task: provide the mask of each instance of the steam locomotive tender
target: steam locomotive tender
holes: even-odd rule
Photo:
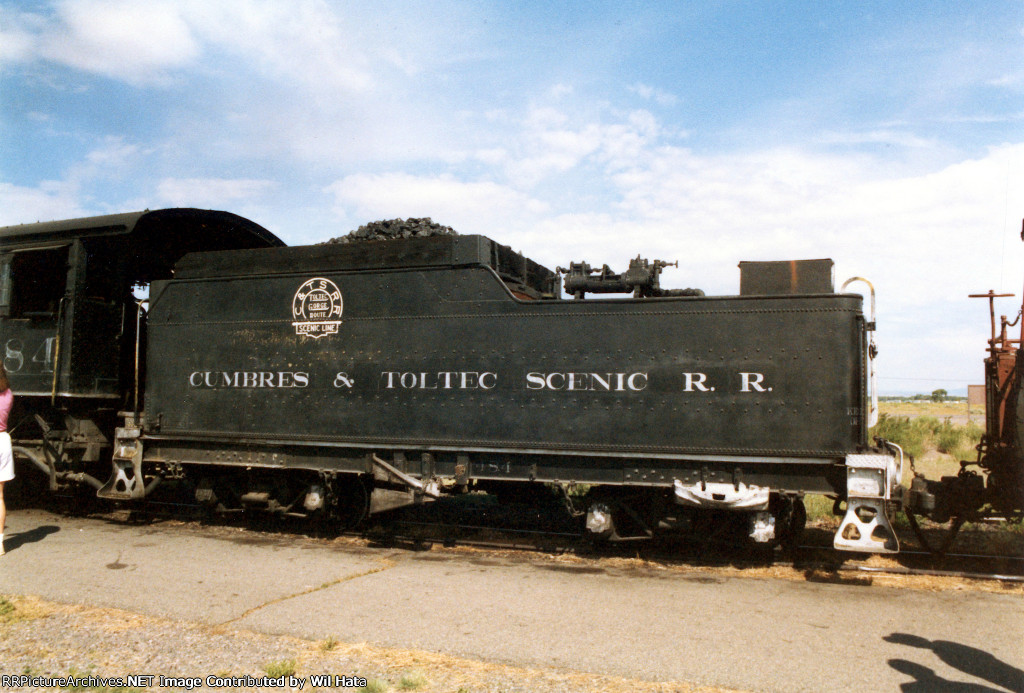
[[[92,484],[103,499],[139,500],[162,480],[185,479],[199,501],[217,507],[328,515],[351,521],[394,507],[477,489],[503,496],[539,488],[586,491],[586,530],[598,538],[650,537],[659,527],[703,527],[710,521],[740,519],[755,542],[784,540],[802,526],[804,493],[829,494],[848,505],[834,544],[841,549],[883,552],[899,548],[887,516],[901,496],[902,454],[891,444],[868,445],[869,332],[860,295],[834,292],[831,260],[741,264],[740,295],[709,297],[696,290],[666,291],[658,283],[665,263],[637,258],[622,275],[580,263],[556,273],[480,235],[445,236],[287,248],[263,228],[234,215],[196,210],[161,211],[0,229],[0,329],[19,406],[14,434],[18,454],[49,475],[51,487],[74,481]],[[130,295],[132,285],[149,284],[148,311]],[[631,292],[632,297],[594,300],[587,293]],[[562,271],[571,300],[557,298]],[[106,483],[99,468],[113,465]]]

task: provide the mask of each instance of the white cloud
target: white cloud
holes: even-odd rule
[[[260,197],[276,187],[275,182],[267,180],[245,179],[192,178],[188,179],[167,178],[160,181],[157,187],[157,194],[160,199],[173,206],[215,207],[221,208],[237,202]]]
[[[26,187],[0,182],[0,226],[82,217],[86,214],[79,205],[79,190],[77,186],[69,182],[45,181],[35,187]]]
[[[517,187],[530,188],[549,178],[575,169],[587,162],[608,167],[609,170],[636,163],[656,142],[661,133],[660,125],[654,116],[643,110],[631,111],[617,121],[618,114],[611,114],[612,122],[577,122],[565,111],[549,107],[535,107],[530,110],[511,137],[505,162],[507,179]]]
[[[39,27],[43,22],[40,17],[27,13],[18,12],[10,8],[0,6],[0,65],[7,63],[21,62],[30,59],[37,52]]]
[[[459,11],[446,12],[450,25],[432,24],[430,29],[417,23],[417,15],[428,10],[409,8],[398,15],[376,6],[337,5],[320,0],[216,0],[63,0],[29,13],[0,8],[0,62],[47,61],[137,85],[163,85],[192,74],[214,74],[221,70],[256,75],[277,86],[302,87],[307,99],[330,98],[338,92],[362,92],[379,86],[390,76],[415,77],[429,67],[450,58],[450,48],[458,42],[449,32],[458,28]],[[443,34],[448,40],[442,43],[436,39]]]
[[[947,281],[963,267],[982,276],[1000,264],[999,252],[979,241],[979,234],[1002,228],[1005,215],[1012,219],[1024,212],[1018,200],[1007,210],[1007,199],[1020,198],[1022,176],[1015,162],[1024,160],[1024,144],[994,148],[986,157],[960,163],[922,175],[890,178],[869,159],[818,155],[788,149],[723,156],[703,156],[678,148],[662,148],[648,161],[614,177],[619,189],[621,215],[642,224],[686,230],[688,253],[698,248],[701,259],[743,251],[748,259],[783,259],[778,254],[833,255],[838,259],[880,269],[879,281],[891,283],[902,304],[914,296],[928,296],[940,275]]]
[[[572,86],[567,84],[561,83],[552,86],[548,91],[549,97],[555,100],[560,99],[561,97],[573,94],[574,90]]]
[[[936,146],[936,141],[920,137],[910,132],[904,132],[893,130],[872,130],[864,132],[825,132],[815,138],[819,142],[823,144],[840,144],[844,145],[875,144],[891,145],[910,148],[931,148]]]
[[[86,156],[87,163],[92,166],[113,169],[123,169],[127,167],[132,159],[139,155],[139,147],[134,144],[125,142],[122,137],[110,136],[103,139],[99,147],[89,152]]]
[[[221,209],[260,200],[277,188],[277,183],[268,180],[208,178],[165,178],[154,184],[154,188],[135,189],[129,199],[113,200],[108,195],[98,204],[91,193],[97,186],[112,181],[120,181],[145,168],[149,154],[115,136],[103,139],[79,161],[70,166],[62,180],[42,182],[34,188],[0,182],[0,224],[26,223],[118,212],[157,206],[195,206]]]
[[[419,176],[402,173],[385,174],[354,174],[329,185],[325,190],[334,196],[338,215],[356,225],[372,220],[389,218],[430,217],[439,223],[451,226],[462,233],[481,233],[497,237],[495,230],[510,230],[524,227],[546,211],[545,204],[511,188],[490,181],[474,182],[459,181],[451,175]]]
[[[627,87],[629,91],[636,94],[646,100],[653,100],[658,104],[664,106],[672,106],[678,104],[678,97],[673,94],[662,89],[641,83],[636,83]]]
[[[56,16],[41,33],[36,49],[41,57],[82,70],[133,83],[143,83],[163,79],[169,71],[193,63],[200,55],[201,49],[179,6],[175,3],[156,0],[140,3],[129,0],[78,0],[57,3]]]
[[[132,0],[65,0],[54,5],[51,14],[16,13],[3,10],[4,27],[0,36],[0,59],[9,62],[41,59],[136,85],[163,84],[186,69],[197,68],[199,59],[212,50],[244,58],[243,70],[254,70],[287,83],[300,82],[312,86],[352,89],[365,88],[370,82],[366,59],[341,30],[336,14],[318,0],[284,3],[255,0],[181,0],[149,0],[143,3]]]
[[[509,155],[508,150],[503,147],[495,147],[491,148],[484,148],[473,152],[472,157],[477,160],[485,164],[492,166],[498,166],[508,161]]]
[[[1007,73],[995,78],[989,79],[987,82],[988,85],[999,88],[1005,88],[1014,90],[1018,90],[1024,83],[1024,72],[1016,72],[1012,73]]]
[[[123,211],[137,207],[133,205],[125,207],[114,204],[113,210],[107,205],[114,201],[108,200],[96,205],[91,192],[98,184],[128,178],[145,157],[137,145],[126,142],[120,137],[111,136],[102,138],[77,161],[69,165],[60,180],[44,180],[33,187],[0,182],[0,224],[27,223],[37,221],[47,221]]]
[[[330,94],[336,90],[362,90],[373,85],[371,55],[379,58],[381,63],[400,70],[408,69],[400,55],[383,56],[384,48],[377,51],[368,50],[357,40],[359,29],[355,22],[346,23],[340,12],[317,0],[304,0],[285,3],[260,0],[191,0],[184,5],[187,16],[197,32],[212,46],[243,59],[245,65],[275,80],[303,84],[317,94]]]

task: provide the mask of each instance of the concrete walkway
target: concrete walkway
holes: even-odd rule
[[[721,576],[706,572],[620,567],[614,561],[560,560],[525,553],[512,555],[438,550],[426,552],[368,548],[350,543],[174,523],[134,526],[27,510],[9,514],[6,556],[0,558],[0,593],[37,595],[48,600],[119,608],[140,613],[318,640],[326,638],[427,650],[523,666],[563,667],[588,672],[761,691],[871,690],[876,691],[1024,690],[1024,597],[971,591],[925,591],[856,584],[838,584]]]

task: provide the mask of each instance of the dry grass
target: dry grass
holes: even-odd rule
[[[945,476],[956,476],[961,469],[959,460],[953,455],[929,448],[925,453],[914,460],[914,469],[920,474],[931,480],[938,480]],[[910,477],[909,463],[905,463],[904,474],[904,484],[909,483]]]
[[[423,650],[382,647],[365,643],[341,644],[332,652],[340,661],[347,662],[353,660],[373,661],[385,671],[383,677],[376,679],[377,683],[395,682],[392,687],[401,690],[485,691],[493,689],[497,682],[507,682],[518,687],[566,690],[581,690],[611,693],[641,691],[656,693],[727,693],[728,689],[693,685],[682,682],[657,682],[566,670],[524,667],[483,661]],[[315,665],[308,656],[305,661],[314,667],[324,667],[325,661],[322,653],[317,653]]]
[[[700,686],[678,681],[662,682],[605,675],[559,668],[528,667],[484,661],[423,650],[377,646],[365,643],[346,643],[332,639],[333,646],[326,652],[322,642],[283,636],[264,636],[248,631],[230,629],[240,656],[250,642],[271,638],[290,654],[286,659],[263,664],[262,670],[272,676],[292,674],[301,677],[328,672],[366,678],[368,691],[419,691],[426,693],[463,691],[470,693],[500,690],[587,691],[614,693],[728,693],[728,689]],[[81,659],[90,662],[89,671],[104,676],[122,675],[138,661],[150,661],[151,653],[146,650],[158,640],[188,633],[193,649],[206,647],[201,638],[214,635],[220,630],[198,624],[139,615],[116,609],[48,603],[33,597],[0,597],[13,607],[13,612],[58,618],[63,628],[74,632],[88,625],[113,633],[121,633],[121,637],[76,643],[80,650],[62,650],[61,657],[68,660]],[[0,626],[0,639],[6,638],[12,656],[20,656],[18,642],[29,643],[33,638],[8,638],[3,629],[31,626],[25,622]],[[244,669],[217,671],[218,676],[238,675],[248,672]],[[125,642],[132,644],[131,658],[125,658]],[[37,645],[25,644],[34,654],[38,654]]]
[[[955,402],[951,401],[943,402],[920,401],[908,402],[889,402],[883,401],[879,403],[880,412],[893,416],[913,418],[924,416],[932,417],[941,420],[949,419],[954,423],[962,425],[972,423],[984,426],[985,410],[983,406],[975,405],[969,406],[965,401]]]
[[[12,624],[22,621],[45,617],[58,610],[73,608],[49,603],[31,596],[6,596],[0,595],[0,625]]]

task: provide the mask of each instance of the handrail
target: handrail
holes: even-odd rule
[[[54,351],[54,372],[52,381],[51,400],[51,406],[55,406],[57,393],[60,367],[60,349],[65,311],[65,306],[67,299],[67,294],[59,300],[57,315],[55,344]]]
[[[135,343],[134,364],[134,374],[133,409],[136,421],[138,420],[139,408],[140,356],[141,324],[144,304],[148,304],[148,299],[141,299],[136,301],[137,306],[136,325]]]
[[[873,283],[862,277],[853,277],[845,281],[839,291],[844,291],[849,284],[858,281],[865,283],[870,289],[870,322],[867,330],[873,334],[870,338],[867,352],[869,371],[869,380],[870,400],[868,416],[868,428],[872,428],[877,424],[879,417],[879,411],[876,375],[874,361],[878,351],[874,340],[874,333],[876,325],[876,298]]]

